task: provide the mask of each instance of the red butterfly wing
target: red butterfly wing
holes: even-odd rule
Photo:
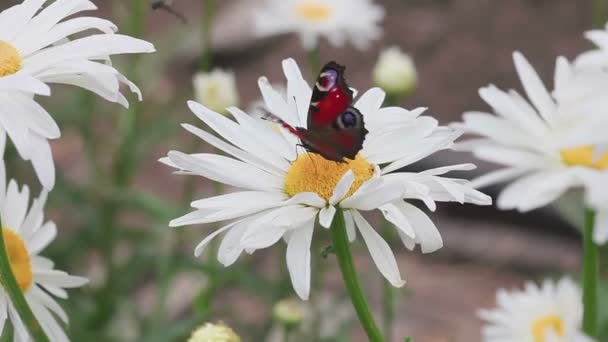
[[[361,150],[365,137],[368,132],[365,128],[362,114],[355,107],[348,107],[345,111],[339,114],[331,125],[326,126],[315,129],[311,129],[305,130],[298,127],[298,134],[304,146],[310,151],[318,153],[327,159],[339,162],[343,162],[344,158],[355,159],[357,153]]]
[[[331,125],[341,113],[343,113],[351,104],[353,100],[353,94],[346,83],[344,76],[345,67],[338,64],[332,61],[328,63],[322,68],[314,88],[308,114],[308,129],[315,129]]]

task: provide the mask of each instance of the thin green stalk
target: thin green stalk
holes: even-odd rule
[[[49,340],[30,308],[18,284],[11,267],[4,240],[3,232],[0,232],[0,277],[2,286],[8,295],[13,305],[29,332],[34,341],[39,342],[44,342]],[[0,221],[0,227],[2,227],[2,223]]]
[[[200,64],[199,66],[201,70],[206,72],[210,70],[212,63],[212,30],[215,11],[215,0],[203,0],[203,8],[201,28],[201,39],[202,37],[201,45],[202,47]]]
[[[310,70],[312,76],[311,80],[314,82],[318,76],[321,66],[320,56],[320,52],[318,47],[316,47],[310,50],[307,50],[308,62]]]
[[[583,303],[584,307],[583,318],[583,331],[592,338],[597,338],[598,326],[598,306],[599,266],[599,251],[598,247],[593,240],[593,233],[595,217],[595,211],[587,209],[585,213],[585,219],[583,237]]]
[[[114,277],[118,276],[114,259],[115,248],[118,243],[119,235],[117,229],[121,208],[118,201],[112,198],[104,199],[100,211],[104,229],[104,236],[101,247],[106,268],[107,277],[103,288],[99,290],[96,315],[91,320],[91,329],[98,329],[106,325],[111,318],[116,306],[115,304],[119,295],[115,288],[117,283]],[[137,135],[138,122],[143,106],[137,101],[133,101],[128,111],[119,114],[118,125],[122,141],[116,150],[113,163],[112,182],[113,190],[120,192],[126,191],[133,177],[136,163]],[[137,37],[141,36],[144,31],[145,15],[148,9],[148,2],[144,0],[134,0],[128,2],[129,16],[128,26],[130,35]],[[140,55],[132,55],[130,59],[128,77],[135,83],[139,83],[138,71]]]
[[[594,26],[598,27],[599,28],[603,28],[606,22],[608,14],[608,7],[607,0],[594,0],[593,3],[593,18]]]
[[[383,279],[383,330],[387,341],[392,341],[393,333],[392,334],[395,318],[395,310],[397,299],[397,290],[387,281]]]
[[[381,342],[385,341],[383,336],[374,319],[360,284],[354,264],[349,242],[346,231],[343,213],[341,209],[338,209],[334,217],[330,230],[334,249],[340,268],[346,289],[360,321],[371,342]]]
[[[283,342],[289,342],[290,340],[291,334],[293,330],[293,328],[289,325],[288,324],[284,324],[283,327]]]
[[[13,326],[10,321],[6,321],[5,324],[2,334],[2,336],[0,336],[0,342],[13,342],[14,338],[14,330]]]

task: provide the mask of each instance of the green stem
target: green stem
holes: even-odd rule
[[[6,321],[5,324],[2,334],[2,336],[0,336],[0,342],[13,342],[14,338],[14,329],[12,324],[10,321]]]
[[[312,49],[307,51],[308,61],[309,66],[312,77],[311,79],[314,83],[318,75],[321,67],[320,54],[318,47],[316,47]]]
[[[383,326],[383,330],[387,341],[392,341],[392,332],[395,319],[395,309],[397,298],[397,292],[395,288],[387,281],[383,279],[383,319],[384,317]]]
[[[203,0],[203,8],[201,28],[201,36],[202,40],[201,43],[202,49],[201,53],[200,68],[201,70],[206,72],[210,71],[212,63],[212,32],[213,22],[215,11],[215,0]]]
[[[587,209],[585,213],[585,220],[583,236],[583,303],[584,307],[583,320],[583,331],[592,338],[597,338],[598,324],[598,308],[599,256],[598,247],[593,240],[593,233],[595,217],[595,211]]]
[[[3,232],[0,232],[0,277],[2,284],[2,286],[8,295],[13,305],[29,332],[34,341],[39,342],[49,341],[49,340],[30,308],[18,284],[11,267],[4,240]],[[0,221],[0,228],[2,225]]]
[[[290,337],[293,330],[292,327],[287,324],[284,324],[283,327],[284,328],[283,333],[283,342],[288,342],[290,341]]]
[[[347,291],[360,321],[371,342],[382,342],[385,340],[374,319],[363,291],[359,282],[354,264],[349,242],[346,231],[343,213],[341,209],[338,209],[335,215],[330,229],[333,245]]]
[[[608,14],[608,7],[606,1],[607,0],[594,0],[593,3],[593,18],[594,26],[599,28],[603,28],[606,22],[606,18]]]

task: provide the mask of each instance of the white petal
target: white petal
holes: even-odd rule
[[[211,240],[220,234],[236,225],[239,222],[234,222],[229,224],[218,229],[206,237],[195,247],[194,254],[198,258],[203,252]]]
[[[52,222],[47,222],[35,233],[31,240],[27,241],[27,245],[28,249],[31,254],[37,254],[49,245],[55,238],[57,234],[57,230],[56,225]]]
[[[355,180],[354,173],[349,169],[342,177],[335,187],[331,197],[329,200],[329,204],[333,206],[337,204],[347,194]]]
[[[310,220],[301,227],[294,230],[289,238],[286,253],[287,264],[291,280],[295,291],[302,300],[308,300],[310,291],[311,275],[311,252],[310,248],[314,229],[314,220]]]
[[[578,184],[578,182],[574,174],[568,170],[549,170],[535,173],[521,178],[508,186],[502,191],[497,200],[497,206],[503,210],[516,209],[523,212],[539,208],[548,204],[560,197],[566,190]]]
[[[332,205],[327,206],[329,207],[324,207],[320,210],[319,215],[319,222],[321,226],[325,228],[329,228],[331,225],[333,221],[334,216],[336,212],[336,208]]]
[[[406,202],[399,202],[398,205],[399,208],[407,218],[413,228],[414,228],[416,235],[415,241],[420,244],[422,253],[431,253],[439,249],[444,245],[439,231],[429,217],[420,209]]]
[[[390,222],[400,231],[405,234],[412,239],[416,238],[415,232],[404,213],[398,206],[398,205],[404,201],[396,201],[395,203],[391,203],[383,205],[380,209],[386,219]]]
[[[286,227],[272,226],[267,225],[265,226],[261,225],[257,225],[249,228],[245,233],[241,239],[241,244],[244,248],[251,249],[261,249],[266,248],[278,242],[286,231]]]
[[[357,235],[356,231],[356,227],[353,216],[352,217],[351,210],[345,210],[343,211],[345,223],[347,235],[350,242],[354,242],[356,239]]]
[[[594,231],[593,238],[595,243],[599,245],[605,244],[608,240],[608,209],[603,209],[605,210],[600,210],[596,212]]]
[[[77,276],[70,275],[64,272],[56,270],[44,271],[37,270],[34,274],[34,282],[43,284],[48,283],[48,284],[65,288],[71,288],[80,287],[88,283],[90,281],[86,278]]]
[[[406,283],[401,277],[400,272],[395,257],[388,244],[369,224],[357,211],[352,211],[352,214],[358,228],[366,244],[374,262],[383,276],[395,287],[400,287]]]
[[[522,54],[518,52],[514,52],[513,57],[517,71],[523,86],[530,100],[538,110],[540,115],[548,122],[551,123],[554,119],[557,110],[556,105],[540,78],[535,71]]]
[[[402,198],[404,194],[404,190],[400,187],[390,183],[386,183],[364,189],[362,185],[357,192],[345,200],[339,205],[344,208],[352,208],[365,211],[373,210],[378,208],[384,204],[394,201],[395,199]]]

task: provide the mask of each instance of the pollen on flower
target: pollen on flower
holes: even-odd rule
[[[33,278],[30,257],[24,242],[14,231],[8,228],[3,228],[2,231],[11,268],[19,286],[22,291],[26,291],[30,287]]]
[[[536,320],[532,323],[532,334],[534,338],[534,342],[546,342],[546,337],[548,329],[552,329],[555,335],[559,337],[564,337],[565,333],[564,322],[559,316],[555,315],[549,315],[540,318]]]
[[[0,77],[11,75],[17,72],[21,69],[21,58],[16,48],[12,45],[6,42],[0,40]]]
[[[297,14],[301,17],[311,21],[319,21],[324,20],[328,18],[332,15],[332,9],[326,4],[320,1],[305,1],[297,3],[295,10]]]
[[[564,149],[560,151],[562,161],[566,164],[570,166],[581,166],[603,170],[608,169],[608,152],[599,157],[594,157],[594,150],[592,146],[583,146],[574,148]]]
[[[285,178],[285,192],[291,196],[295,195],[302,192],[314,192],[327,201],[330,199],[335,187],[343,176],[349,169],[353,171],[355,180],[346,196],[347,197],[353,194],[362,184],[373,176],[374,168],[367,160],[360,155],[357,155],[354,160],[348,160],[343,163],[328,160],[317,154],[313,153],[307,153],[299,156],[289,169]]]

